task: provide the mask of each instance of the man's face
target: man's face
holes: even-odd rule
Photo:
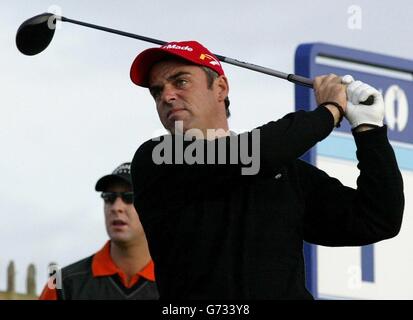
[[[137,240],[145,234],[133,203],[129,204],[124,202],[121,197],[117,197],[113,203],[109,201],[104,201],[104,209],[106,229],[110,239],[115,242],[118,242],[123,244],[127,244]],[[105,192],[131,192],[131,186],[126,183],[114,182],[109,185]]]
[[[196,128],[204,131],[208,129],[216,129],[220,128],[228,130],[224,104],[223,102],[228,93],[228,86],[225,76],[221,76],[215,80],[211,88],[208,88],[207,77],[205,72],[201,67],[187,64],[183,62],[175,60],[167,60],[155,64],[150,73],[149,84],[149,89],[156,102],[157,109],[161,122],[166,129],[174,133],[175,121],[182,121],[183,125],[183,132],[189,129]]]

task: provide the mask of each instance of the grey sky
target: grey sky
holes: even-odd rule
[[[301,42],[323,42],[413,59],[413,44],[410,39],[413,17],[413,2],[397,0],[391,1],[306,1],[302,0],[276,1],[158,1],[46,1],[0,0],[0,109],[1,182],[0,187],[0,209],[2,221],[0,233],[0,290],[5,290],[6,270],[8,260],[15,260],[18,273],[18,291],[24,290],[24,275],[28,264],[34,262],[38,269],[38,292],[46,281],[47,264],[53,260],[63,266],[89,255],[101,247],[106,239],[101,201],[93,186],[98,178],[109,172],[120,163],[131,159],[137,147],[144,141],[162,131],[153,102],[147,91],[132,84],[129,78],[130,64],[137,53],[154,45],[68,24],[62,24],[49,48],[37,56],[27,57],[18,52],[15,45],[15,34],[18,27],[25,19],[48,10],[52,6],[61,7],[61,15],[168,41],[197,39],[213,52],[286,72],[294,72],[294,51]],[[233,66],[223,65],[230,81],[231,117],[230,126],[237,131],[249,129],[280,117],[293,109],[293,86],[287,82]],[[347,27],[350,5],[358,5],[362,10],[362,30],[352,30]]]

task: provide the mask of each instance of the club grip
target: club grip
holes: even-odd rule
[[[359,103],[361,103],[361,104],[369,106],[369,105],[373,105],[375,100],[374,96],[372,95],[371,95],[364,101]]]
[[[294,83],[299,85],[304,86],[311,88],[313,88],[313,80],[305,77],[299,76],[294,74],[290,74],[287,76],[287,80]],[[373,105],[374,103],[374,97],[375,96],[371,95],[365,101],[361,102],[360,103],[364,105]]]
[[[293,74],[288,74],[287,79],[289,81],[299,85],[304,86],[311,88],[313,88],[313,80],[308,78]]]

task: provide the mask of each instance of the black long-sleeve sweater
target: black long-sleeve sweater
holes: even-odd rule
[[[137,150],[132,163],[132,175],[136,208],[146,233],[152,257],[155,263],[155,272],[161,299],[312,299],[305,287],[303,253],[303,240],[317,244],[332,246],[344,246],[365,245],[395,236],[400,230],[404,205],[403,184],[393,151],[388,141],[385,127],[354,134],[360,171],[356,190],[342,185],[337,179],[330,177],[324,172],[298,158],[319,141],[327,137],[333,128],[333,117],[327,109],[320,108],[310,112],[301,111],[289,114],[283,118],[260,127],[259,154],[260,172],[255,175],[241,175],[242,164],[155,164],[152,157],[154,150],[160,141],[147,141]],[[241,137],[237,136],[207,141],[184,142],[184,147],[201,143],[207,158],[208,145],[224,139],[228,150],[232,139]],[[177,137],[168,136],[174,141]]]

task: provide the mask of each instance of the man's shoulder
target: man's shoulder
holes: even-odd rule
[[[167,137],[170,137],[170,135],[162,135],[164,136],[155,137],[148,140],[141,144],[136,151],[134,156],[134,160],[137,158],[146,157],[147,155],[151,155],[152,151],[156,145],[157,145]]]
[[[78,275],[85,274],[91,272],[91,267],[94,255],[92,255],[83,259],[82,259],[62,268],[62,273],[64,277],[69,277],[74,275]]]
[[[131,163],[131,170],[132,178],[138,171],[140,177],[146,173],[155,165],[153,158],[153,153],[156,147],[161,144],[160,148],[165,150],[162,152],[170,152],[171,147],[173,144],[173,136],[169,135],[165,135],[153,138],[148,140],[141,144],[135,153]]]

